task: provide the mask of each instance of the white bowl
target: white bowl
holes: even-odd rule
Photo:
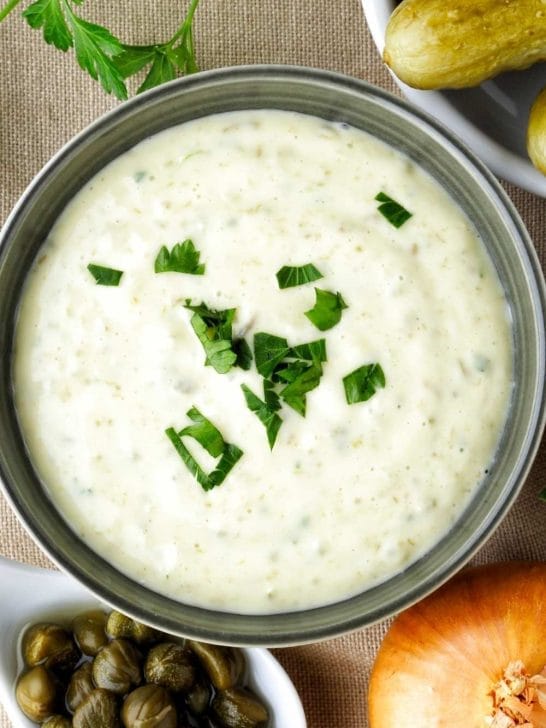
[[[443,123],[453,131],[497,174],[506,180],[546,198],[546,177],[536,170],[528,159],[525,148],[525,139],[529,110],[538,93],[546,84],[546,64],[537,64],[529,70],[503,74],[476,87],[469,89],[438,91],[419,91],[404,84],[393,75],[395,81],[408,99]],[[394,0],[362,0],[365,16],[374,41],[381,55],[384,47],[385,32],[389,18],[397,4]]]
[[[25,627],[34,622],[77,614],[81,610],[106,607],[76,581],[63,573],[31,567],[0,558],[0,582],[1,588],[0,611],[0,699],[12,723],[14,728],[36,728],[36,724],[27,719],[20,710],[15,700],[14,688],[22,659],[18,656],[20,636]],[[306,720],[300,699],[286,672],[268,650],[261,648],[243,648],[249,669],[250,687],[267,702],[271,715],[270,728],[306,728]]]

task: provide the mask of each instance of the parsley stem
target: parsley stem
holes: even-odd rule
[[[188,31],[191,32],[192,22],[195,12],[199,3],[199,0],[191,0],[186,16],[184,20],[177,30],[168,43],[169,46],[172,46],[179,39],[185,35]]]
[[[0,22],[4,20],[15,8],[23,0],[9,0],[6,4],[0,11]]]

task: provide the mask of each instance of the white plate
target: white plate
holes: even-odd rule
[[[15,728],[37,728],[36,724],[27,719],[18,708],[14,694],[14,687],[20,664],[18,656],[18,643],[21,632],[31,623],[65,614],[69,616],[88,609],[106,607],[74,579],[60,572],[43,570],[0,558],[0,699],[12,723]],[[249,669],[250,684],[255,691],[264,698],[270,708],[271,720],[270,728],[306,728],[306,720],[299,696],[285,671],[269,651],[263,648],[243,648]]]
[[[526,154],[525,139],[529,110],[540,90],[546,86],[546,64],[542,63],[524,71],[503,74],[472,89],[438,91],[421,91],[410,88],[393,76],[405,96],[415,104],[439,120],[452,130],[500,177],[536,194],[546,197],[546,178],[533,167]],[[364,11],[369,28],[379,52],[383,52],[385,31],[390,15],[396,6],[395,0],[362,0]]]

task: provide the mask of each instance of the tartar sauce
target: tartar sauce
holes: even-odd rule
[[[497,276],[473,227],[440,186],[406,157],[360,130],[290,112],[264,110],[215,115],[172,128],[144,141],[108,165],[77,194],[56,223],[28,275],[17,322],[13,379],[18,417],[33,462],[53,503],[78,535],[113,565],[151,588],[185,602],[244,613],[270,613],[322,605],[353,595],[397,573],[429,549],[452,527],[492,461],[506,415],[512,380],[511,332],[507,306]],[[262,397],[262,381],[254,366],[248,371],[235,367],[224,375],[205,365],[205,353],[191,326],[185,299],[217,309],[237,308],[233,330],[250,344],[258,331],[284,337],[293,345],[325,337],[328,357],[319,386],[308,394],[306,418],[285,405],[280,412],[283,422],[272,451],[263,425],[245,403],[241,383]],[[221,485],[205,493],[182,461],[164,431],[190,425],[186,413],[193,405],[244,453]],[[157,252],[191,238],[206,267],[204,275],[153,272]],[[368,401],[347,405],[342,380],[347,374],[372,361],[381,364],[387,382]],[[315,303],[315,287],[340,293],[347,305],[337,326],[321,333],[304,314]],[[314,264],[324,277],[313,283],[280,290],[275,274],[281,267]],[[377,209],[380,190],[402,204],[413,216],[397,230]],[[97,285],[87,269],[89,262],[124,271],[119,287]],[[185,444],[208,472],[215,460],[188,439]]]

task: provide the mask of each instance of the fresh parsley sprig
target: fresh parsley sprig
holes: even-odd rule
[[[190,74],[198,71],[193,43],[192,22],[199,0],[190,0],[186,16],[172,37],[164,43],[142,46],[125,45],[105,27],[85,20],[76,10],[85,0],[34,0],[23,13],[23,17],[33,29],[42,29],[45,41],[64,52],[74,48],[78,64],[94,79],[100,82],[104,90],[122,100],[128,97],[126,79],[148,68],[147,76],[138,88],[140,92],[176,78],[180,74]],[[23,0],[9,0],[0,10],[0,22],[16,8]]]

